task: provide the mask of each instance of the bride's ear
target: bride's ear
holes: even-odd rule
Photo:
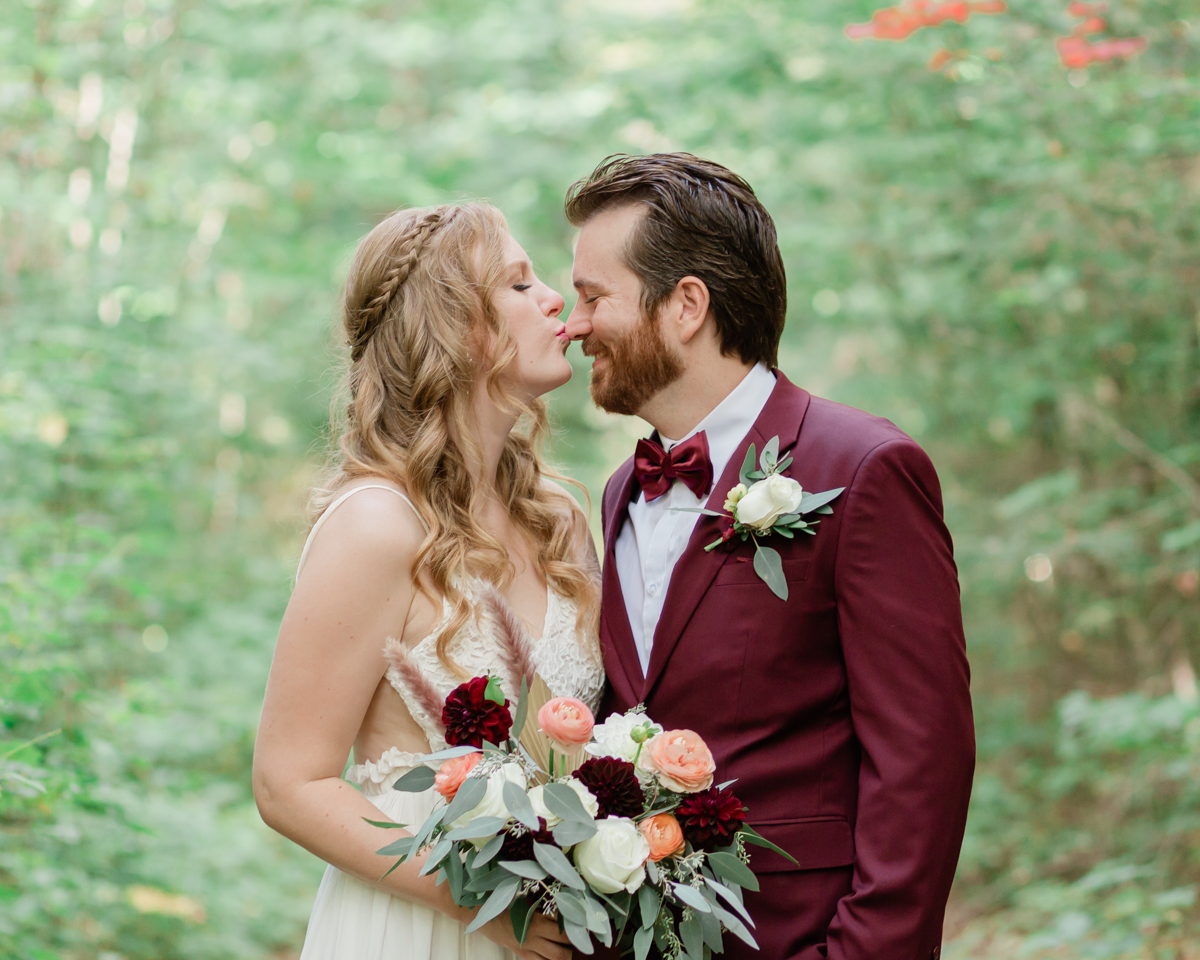
[[[678,340],[681,345],[689,343],[702,328],[709,315],[710,297],[707,286],[702,279],[688,275],[679,280],[670,298],[670,306]]]

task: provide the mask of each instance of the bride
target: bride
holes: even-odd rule
[[[467,935],[474,911],[454,905],[446,885],[419,875],[421,856],[382,878],[392,861],[373,852],[397,837],[365,821],[386,819],[416,827],[432,811],[437,795],[394,791],[392,785],[421,755],[443,746],[440,703],[463,679],[488,674],[500,677],[508,697],[516,702],[510,654],[516,622],[527,625],[532,661],[555,695],[576,696],[596,708],[604,679],[594,627],[598,598],[596,562],[585,518],[570,496],[549,481],[537,449],[547,418],[539,397],[570,379],[562,297],[539,280],[495,207],[475,203],[395,212],[361,240],[346,285],[343,320],[350,347],[347,415],[330,481],[313,495],[317,520],[310,532],[274,655],[254,756],[254,793],[263,818],[272,828],[329,862],[312,913],[301,958],[309,960],[565,960],[572,954],[556,922],[538,915],[523,946],[517,943],[507,913]],[[514,430],[522,414],[533,424],[528,436]],[[355,764],[342,773],[352,748]]]

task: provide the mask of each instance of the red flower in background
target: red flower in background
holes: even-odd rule
[[[1083,20],[1072,28],[1070,36],[1057,38],[1055,42],[1062,65],[1068,69],[1084,69],[1092,63],[1133,56],[1147,49],[1148,42],[1145,37],[1122,38],[1093,42],[1087,40],[1085,36],[1104,32],[1107,28],[1106,20],[1097,15],[1106,9],[1107,4],[1101,2],[1089,3],[1073,0],[1067,7],[1068,14]]]
[[[741,801],[728,790],[719,790],[714,786],[703,792],[686,796],[675,811],[675,816],[679,820],[685,837],[695,849],[709,851],[725,846],[732,842],[733,836],[741,827],[745,818],[745,809]]]
[[[488,677],[476,677],[455,688],[447,697],[442,712],[442,721],[446,731],[445,735],[447,743],[451,746],[468,745],[480,748],[485,741],[498,745],[508,737],[513,721],[509,711],[507,698],[501,704],[487,697]]]
[[[846,35],[852,39],[874,38],[884,40],[902,41],[919,29],[940,25],[947,21],[965,23],[972,14],[998,14],[1007,11],[1007,3],[1002,0],[944,0],[938,3],[927,0],[909,0],[899,5],[877,10],[869,23],[848,25],[845,29]]]

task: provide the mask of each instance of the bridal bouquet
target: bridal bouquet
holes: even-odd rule
[[[725,784],[713,785],[715,762],[703,740],[691,730],[665,730],[637,709],[596,724],[589,708],[576,698],[553,697],[536,674],[531,689],[524,681],[514,717],[496,678],[477,677],[459,686],[446,698],[443,716],[449,748],[421,758],[423,763],[398,780],[394,789],[417,792],[433,788],[445,799],[412,834],[377,851],[400,859],[390,869],[428,849],[421,874],[437,873],[437,883],[447,882],[457,904],[480,909],[467,931],[474,931],[508,909],[517,939],[523,944],[535,911],[555,917],[580,953],[593,954],[596,942],[645,959],[653,943],[667,960],[704,960],[721,951],[726,931],[757,948],[749,928],[754,925],[743,903],[743,889],[758,890],[757,878],[749,868],[746,844],[758,844],[789,856],[743,822],[746,810]],[[398,828],[405,825],[368,821],[379,827]]]

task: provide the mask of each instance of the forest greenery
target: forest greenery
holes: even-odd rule
[[[320,458],[339,349],[333,330],[339,285],[355,240],[395,207],[483,196],[500,205],[543,277],[568,295],[572,234],[560,211],[564,189],[609,153],[685,149],[727,164],[750,180],[776,219],[788,272],[790,312],[780,367],[813,392],[889,417],[925,446],[939,469],[961,572],[980,752],[968,831],[946,927],[946,957],[1194,957],[1200,955],[1200,714],[1194,669],[1200,644],[1200,13],[1182,0],[1111,0],[1102,37],[1146,37],[1143,54],[1066,70],[1054,45],[1081,22],[1062,4],[1015,0],[1008,11],[919,30],[902,43],[847,39],[845,25],[870,20],[872,4],[767,0],[212,0],[7,0],[0,26],[0,957],[28,959],[277,958],[296,954],[322,865],[260,823],[248,787],[252,742],[271,649],[303,537],[305,492]],[[585,364],[553,399],[555,460],[597,494],[645,425],[596,413],[587,400]]]

